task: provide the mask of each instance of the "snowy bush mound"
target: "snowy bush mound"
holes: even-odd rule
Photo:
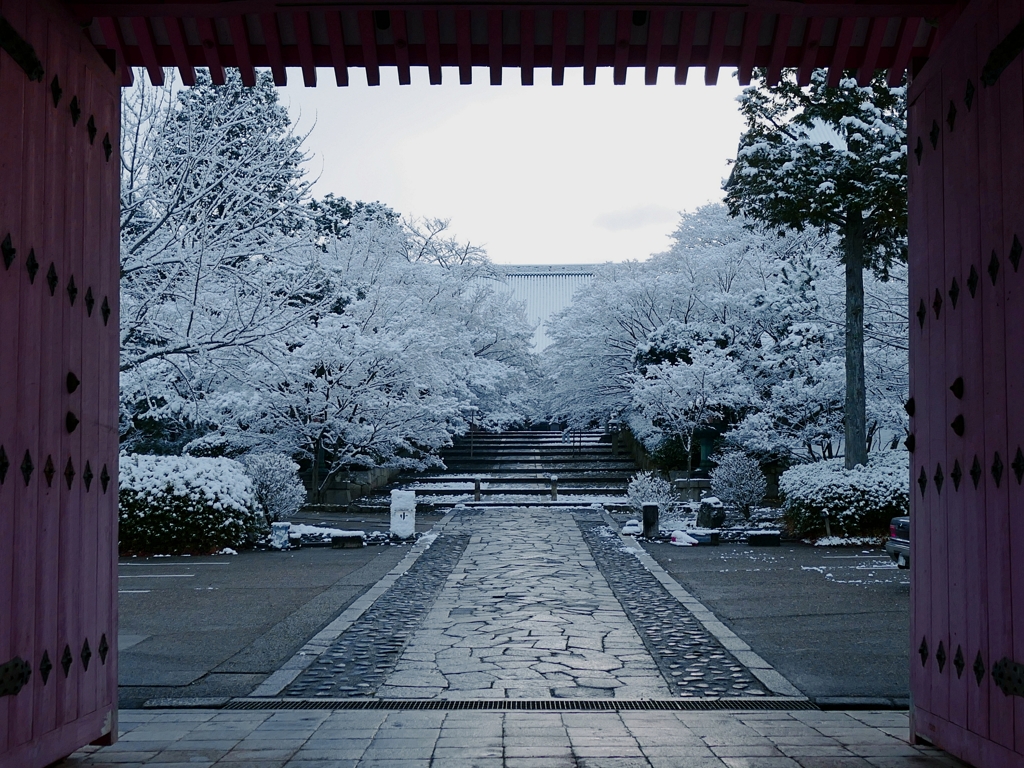
[[[195,554],[216,552],[226,548],[244,547],[267,532],[266,520],[254,497],[253,486],[240,463],[229,459],[139,455],[129,455],[120,458],[119,517],[120,549],[122,553]]]
[[[711,473],[711,491],[726,504],[734,507],[740,511],[746,519],[750,518],[751,509],[762,501],[767,489],[767,482],[758,462],[754,459],[741,452],[729,452],[718,457],[718,465]]]
[[[870,454],[868,465],[846,470],[842,458],[801,465],[788,470],[781,476],[780,489],[786,497],[786,521],[796,534],[802,536],[817,536],[822,534],[824,527],[823,515],[827,515],[834,536],[847,537],[860,533],[874,533],[885,529],[891,517],[909,514],[909,453],[902,451],[886,451]]]
[[[669,482],[650,471],[642,471],[635,474],[629,483],[627,493],[627,501],[631,509],[641,513],[644,504],[659,504],[663,513],[668,512],[677,500],[677,495]]]
[[[269,523],[285,520],[290,517],[300,509],[306,500],[306,491],[298,476],[299,466],[290,457],[276,453],[258,453],[248,455],[242,460],[245,471],[252,483],[254,498]]]

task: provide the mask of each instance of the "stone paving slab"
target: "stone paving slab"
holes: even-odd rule
[[[906,743],[909,726],[906,712],[824,712],[820,711],[722,712],[623,712],[351,711],[215,711],[129,710],[120,712],[120,742],[108,748],[89,747],[74,754],[62,765],[70,767],[127,768],[134,766],[247,766],[251,768],[405,768],[486,767],[501,768],[745,768],[953,768],[964,764],[938,750]]]

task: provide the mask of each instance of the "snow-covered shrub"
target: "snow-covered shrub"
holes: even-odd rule
[[[245,456],[242,460],[246,473],[252,483],[254,499],[269,523],[280,521],[290,517],[301,508],[306,498],[306,491],[298,475],[299,466],[286,455],[275,453],[260,453]]]
[[[121,456],[119,488],[119,526],[120,548],[122,552],[171,554],[216,552],[228,547],[241,548],[267,532],[267,525],[254,497],[252,485],[240,463],[229,459],[139,455]]]
[[[644,504],[656,503],[660,505],[662,513],[669,512],[677,500],[677,495],[669,482],[650,471],[642,471],[635,474],[629,483],[627,493],[627,501],[631,509],[641,513]]]
[[[742,452],[737,451],[724,454],[718,458],[717,466],[710,474],[712,493],[726,504],[739,510],[749,520],[751,508],[761,502],[767,490],[767,482],[758,462]]]
[[[847,537],[862,533],[872,533],[886,528],[891,517],[909,514],[909,454],[903,451],[885,451],[871,454],[868,465],[845,470],[843,458],[839,458],[802,465],[787,470],[781,477],[780,489],[785,496],[785,520],[797,535],[820,535],[824,529],[823,515],[827,515],[833,536]]]

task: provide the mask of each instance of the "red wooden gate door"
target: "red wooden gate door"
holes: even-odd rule
[[[1020,0],[983,0],[970,6],[911,88],[909,143],[910,195],[911,316],[912,544],[912,600],[911,675],[913,732],[978,766],[1024,766],[1024,630],[1024,464],[1024,206],[1024,64],[1021,54],[1022,6]]]
[[[118,177],[119,81],[61,7],[39,0],[1,0],[0,5],[0,347],[0,767],[23,768],[46,765],[90,741],[116,738],[116,571],[118,283]]]

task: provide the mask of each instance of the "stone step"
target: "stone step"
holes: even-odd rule
[[[512,477],[500,477],[482,474],[478,475],[424,476],[407,478],[408,482],[431,483],[466,483],[473,484],[478,477],[486,484],[530,484],[547,483],[549,479],[548,475],[528,475]],[[596,475],[558,475],[560,485],[569,484],[588,484],[592,485],[601,483],[614,484],[619,483],[623,477],[628,477],[627,473],[607,474]]]
[[[591,487],[569,488],[559,484],[558,493],[577,496],[584,495],[606,496],[611,495],[626,495],[626,489],[621,487],[613,487],[607,488]],[[550,495],[547,489],[539,488],[532,489],[516,488],[481,488],[480,492],[481,496],[498,495],[532,495],[539,496]],[[416,495],[446,496],[463,495],[474,493],[474,488],[458,489],[444,489],[414,488]]]

